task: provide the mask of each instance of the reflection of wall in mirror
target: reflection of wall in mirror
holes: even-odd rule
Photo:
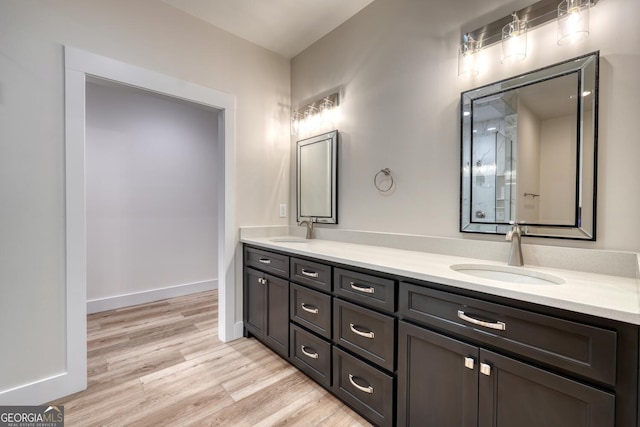
[[[539,222],[546,224],[556,224],[573,225],[575,221],[576,167],[577,145],[576,114],[547,120],[541,122],[541,138],[540,155],[541,161],[540,186],[541,196],[539,202]]]
[[[524,193],[531,193],[540,194],[540,128],[540,121],[521,100],[518,105],[518,152],[517,173],[517,194],[518,206],[516,212],[516,216],[513,220],[529,223],[537,223],[539,216],[538,198],[530,197],[524,197]]]
[[[529,223],[573,225],[575,220],[577,139],[575,126],[576,114],[543,120],[534,115],[524,103],[520,101],[518,109],[518,128],[520,156],[518,179],[520,190],[518,196],[518,220]],[[590,129],[592,119],[585,114],[585,127]],[[538,196],[524,196],[525,193],[540,195]]]
[[[331,140],[325,140],[306,145],[300,150],[300,195],[301,199],[300,206],[300,216],[305,217],[331,217]]]

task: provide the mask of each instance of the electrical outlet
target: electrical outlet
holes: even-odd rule
[[[285,204],[280,204],[279,209],[279,214],[280,218],[286,218],[287,216],[287,205]]]

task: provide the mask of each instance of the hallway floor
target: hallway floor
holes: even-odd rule
[[[217,290],[152,303],[88,315],[88,389],[52,403],[64,406],[67,426],[246,426],[369,426],[367,422],[325,390],[254,339],[241,339],[226,344],[219,341],[217,334]]]

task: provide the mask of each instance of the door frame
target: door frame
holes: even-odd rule
[[[238,240],[235,224],[235,95],[196,84],[92,53],[65,46],[65,136],[66,230],[66,373],[56,377],[59,381],[52,385],[55,391],[47,401],[85,389],[87,385],[86,298],[86,275],[87,271],[86,238],[85,118],[85,92],[87,75],[96,77],[212,107],[218,110],[218,155],[216,167],[218,171],[218,262],[219,338],[225,342],[242,337],[242,322],[235,322],[235,260],[234,255]]]

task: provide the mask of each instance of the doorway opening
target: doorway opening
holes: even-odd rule
[[[218,254],[219,338],[223,341],[230,341],[242,336],[242,322],[235,322],[235,272],[234,253],[237,246],[237,235],[235,231],[234,192],[235,182],[234,143],[235,99],[233,95],[74,48],[65,47],[65,106],[66,244],[66,373],[56,377],[55,384],[50,384],[58,396],[70,394],[86,388],[87,379],[86,326],[87,305],[86,186],[86,79],[97,78],[198,104],[215,110],[218,123],[218,148],[216,169],[218,186]]]

